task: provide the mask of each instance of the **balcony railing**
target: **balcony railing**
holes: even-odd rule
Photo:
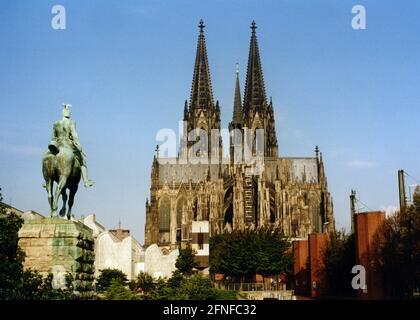
[[[246,291],[285,291],[285,284],[267,283],[218,283],[217,282],[216,287],[227,290]]]

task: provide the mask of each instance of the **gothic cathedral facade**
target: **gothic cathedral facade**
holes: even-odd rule
[[[209,236],[236,229],[251,228],[271,224],[279,226],[286,236],[293,238],[304,238],[311,233],[331,232],[335,227],[332,198],[328,190],[322,155],[316,146],[314,157],[279,157],[275,127],[273,101],[267,99],[257,39],[255,21],[251,26],[251,35],[245,89],[242,101],[241,96],[239,74],[237,70],[234,96],[232,120],[229,124],[230,135],[228,160],[222,158],[222,139],[212,133],[221,129],[220,110],[219,101],[214,102],[204,31],[204,24],[200,20],[198,41],[190,99],[184,103],[184,134],[178,155],[173,161],[160,161],[158,152],[154,155],[151,176],[150,201],[146,200],[145,246],[157,244],[161,247],[173,247],[193,241],[192,225],[194,221],[202,221],[207,223]],[[261,161],[260,170],[256,172],[253,164],[234,160],[238,153],[243,156],[243,148],[235,149],[238,144],[244,146],[248,137],[255,142],[257,129],[263,129],[262,148]],[[195,153],[193,143],[184,138],[197,127],[207,133],[208,139],[214,142],[200,156],[207,157],[216,155],[217,161],[193,163],[187,160]],[[255,156],[255,147],[250,153]]]

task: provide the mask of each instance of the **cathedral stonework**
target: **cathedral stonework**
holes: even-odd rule
[[[160,161],[158,151],[153,160],[151,176],[150,201],[146,200],[145,246],[156,244],[162,247],[173,247],[195,241],[192,226],[193,221],[208,222],[208,236],[238,229],[253,228],[265,225],[275,225],[281,227],[285,235],[294,238],[306,238],[308,234],[327,232],[335,229],[332,198],[328,190],[322,155],[316,146],[314,157],[279,157],[272,100],[267,100],[257,39],[255,22],[251,24],[252,29],[244,94],[242,103],[238,70],[236,76],[232,120],[229,124],[230,137],[229,142],[230,156],[228,160],[222,158],[222,138],[213,134],[221,129],[219,101],[214,102],[204,34],[204,25],[201,20],[190,100],[185,102],[184,111],[184,133],[178,156],[172,161]],[[247,140],[253,141],[252,155],[256,156],[256,137],[259,130],[263,132],[260,170],[255,174],[254,165],[243,161],[235,161],[238,157],[242,158]],[[205,150],[197,151],[193,148],[195,143],[185,139],[187,133],[198,129],[207,134],[208,141],[212,141]],[[220,160],[196,163],[188,160],[194,156],[211,157]],[[244,148],[235,148],[238,144]]]

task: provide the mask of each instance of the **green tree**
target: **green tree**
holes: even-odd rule
[[[179,288],[175,292],[175,296],[172,298],[179,300],[214,300],[218,297],[218,293],[214,287],[209,279],[198,274],[194,274],[184,278],[181,282]]]
[[[107,288],[105,292],[105,299],[110,300],[136,300],[140,298],[134,293],[125,285],[121,282],[121,279],[112,279],[110,284]]]
[[[293,261],[293,257],[290,251],[290,243],[279,228],[275,227],[261,227],[253,230],[235,230],[232,232],[214,236],[210,238],[210,271],[213,273],[221,273],[227,276],[240,277],[241,283],[247,277],[260,273],[265,276],[268,275],[288,274],[292,271]]]
[[[154,289],[151,292],[146,298],[149,298],[153,300],[173,300],[174,298],[174,292],[167,284],[166,280],[162,278],[158,278],[160,279],[156,280]]]
[[[101,273],[98,278],[96,283],[98,292],[99,291],[106,291],[107,288],[110,287],[113,280],[120,283],[125,286],[128,282],[126,274],[121,271],[122,270],[116,269],[111,269],[109,268],[107,269],[100,270]]]
[[[172,274],[171,279],[170,277],[167,281],[167,284],[170,288],[176,290],[174,289],[178,289],[185,277],[179,270],[175,270]]]
[[[288,274],[292,272],[293,260],[292,254],[287,252],[291,246],[279,229],[266,227],[268,228],[261,228],[255,232],[251,233],[255,249],[257,262],[255,266],[256,272],[263,275],[274,275],[282,273]]]
[[[188,244],[186,248],[182,249],[179,250],[179,255],[177,258],[175,266],[182,274],[186,275],[190,275],[193,273],[194,269],[198,267],[198,264],[195,259],[195,251],[191,248],[192,247]]]
[[[140,297],[138,298],[156,300],[203,300],[226,299],[236,299],[236,292],[232,291],[219,290],[213,287],[211,281],[207,278],[195,273],[188,275],[184,275],[179,270],[175,270],[170,279],[160,278],[151,282],[152,278],[147,274],[140,274],[136,281],[130,284],[130,288],[136,292],[141,288],[145,289]],[[109,294],[107,289],[105,296],[110,299],[116,299],[121,296],[124,298],[127,292],[120,287],[122,286],[114,286]]]
[[[332,296],[340,296],[355,297],[356,291],[351,286],[352,277],[355,276],[351,273],[352,267],[356,264],[355,247],[355,239],[354,234],[346,235],[344,231],[338,231],[330,233],[328,242],[322,256],[325,274],[327,290],[328,294]]]
[[[155,286],[153,277],[149,274],[141,271],[135,280],[131,281],[129,286],[131,290],[142,293],[145,295],[149,294],[154,288]]]
[[[19,283],[17,285],[17,293],[14,299],[25,300],[38,300],[42,298],[43,279],[39,272],[28,269],[30,270],[24,270],[21,276]]]
[[[19,249],[18,242],[18,232],[24,222],[19,216],[12,212],[8,213],[2,201],[1,188],[0,189],[0,299],[14,299],[18,294],[17,290],[23,271],[22,263],[24,259],[24,253]]]
[[[413,196],[413,204],[409,206],[403,211],[398,212],[387,218],[378,230],[374,237],[373,246],[373,264],[376,270],[381,273],[385,286],[386,293],[389,298],[396,299],[412,299],[415,291],[419,292],[420,286],[420,190],[418,186]]]
[[[44,277],[37,271],[32,270],[28,269],[23,271],[18,283],[16,285],[16,293],[12,299],[25,300],[59,300],[74,299],[73,292],[67,288],[63,290],[61,289],[54,289],[52,285],[53,276],[54,275],[50,274]]]
[[[219,300],[237,300],[237,298],[238,292],[235,290],[229,290],[219,289],[215,288],[215,290],[217,297],[216,299]]]

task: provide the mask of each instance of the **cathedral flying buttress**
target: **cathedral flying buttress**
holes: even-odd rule
[[[335,229],[332,197],[329,193],[322,155],[316,146],[314,157],[280,157],[275,128],[274,108],[272,100],[267,98],[256,32],[257,27],[254,20],[251,25],[251,35],[243,101],[241,97],[239,71],[237,67],[236,73],[232,120],[229,124],[229,159],[222,159],[222,138],[213,133],[221,129],[220,110],[219,101],[214,102],[204,31],[205,26],[201,19],[199,26],[199,32],[190,98],[184,105],[184,124],[183,137],[176,161],[161,163],[158,151],[153,158],[151,177],[150,200],[146,199],[145,245],[157,244],[161,246],[175,247],[190,242],[197,242],[197,234],[193,226],[205,222],[208,226],[208,236],[237,229],[252,228],[271,224],[280,226],[285,234],[292,238],[305,238],[310,233],[328,232]],[[186,137],[192,132],[204,132],[210,142],[204,149],[194,150],[194,142]],[[255,171],[255,164],[243,161],[248,146],[251,150],[251,154],[260,160],[260,170]],[[201,162],[179,161],[193,157],[208,157],[215,156],[219,161]]]

